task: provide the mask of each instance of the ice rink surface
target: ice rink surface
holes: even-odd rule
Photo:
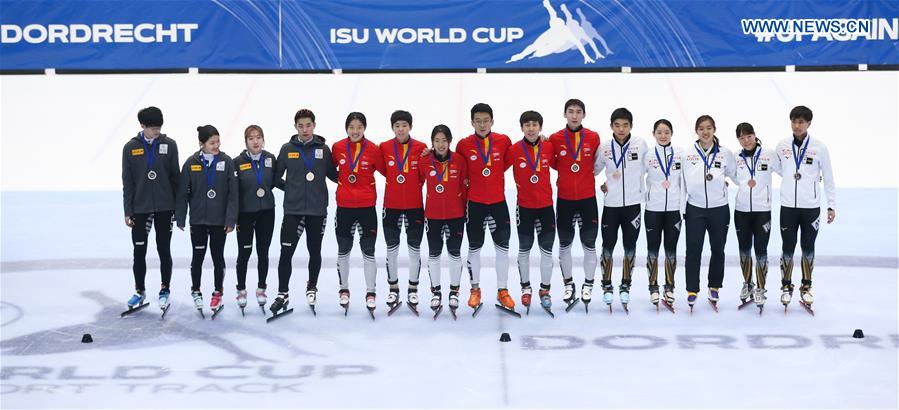
[[[365,311],[359,247],[353,251],[350,312],[346,318],[337,303],[336,245],[326,240],[317,317],[313,317],[302,298],[306,256],[302,249],[294,259],[292,315],[267,325],[259,308],[251,305],[243,318],[234,301],[235,237],[230,234],[226,248],[226,307],[215,321],[202,320],[189,302],[189,236],[175,229],[172,246],[174,258],[173,306],[165,320],[160,320],[154,290],[159,274],[154,250],[148,251],[150,307],[128,318],[118,318],[132,289],[129,233],[120,220],[120,192],[2,192],[2,301],[1,305],[2,408],[295,408],[299,407],[430,408],[483,407],[626,408],[664,407],[687,408],[897,408],[897,222],[895,189],[842,189],[836,224],[821,226],[814,279],[816,317],[810,316],[794,302],[785,315],[778,298],[780,235],[772,234],[769,303],[762,317],[754,307],[737,311],[740,277],[733,229],[727,243],[728,262],[719,314],[702,299],[690,316],[683,291],[683,236],[680,242],[676,314],[656,310],[647,300],[644,231],[641,235],[629,315],[615,302],[612,315],[597,298],[587,315],[581,305],[565,314],[557,262],[553,279],[554,320],[535,305],[521,320],[499,312],[492,306],[495,289],[491,247],[485,247],[483,281],[485,308],[475,319],[466,306],[454,322],[446,309],[435,322],[427,306],[427,271],[423,266],[421,318],[404,307],[388,318],[383,301],[387,290],[383,238],[378,241],[379,296],[376,322]],[[270,297],[275,296],[277,246],[271,248]],[[208,304],[212,281],[211,262],[207,261],[202,288]],[[518,301],[518,273],[511,259],[510,290]],[[575,246],[575,281],[583,283],[579,247]],[[620,280],[620,246],[616,251],[615,283]],[[503,331],[512,335],[509,344],[497,341]],[[91,333],[94,343],[81,344],[82,334]],[[851,338],[854,329],[863,329],[865,339]],[[468,297],[467,275],[463,275],[463,300]],[[404,284],[408,270],[401,262],[400,279]],[[333,237],[331,214],[325,238]],[[254,257],[247,282],[255,280]],[[531,278],[537,282],[535,250]],[[518,246],[513,230],[511,248]]]

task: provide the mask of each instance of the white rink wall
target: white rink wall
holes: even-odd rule
[[[788,113],[794,105],[808,105],[816,114],[809,133],[829,144],[839,188],[899,188],[899,115],[899,72],[788,72],[780,73],[691,73],[663,74],[580,73],[552,74],[205,74],[0,76],[2,112],[0,125],[0,191],[112,191],[120,189],[121,146],[139,130],[135,112],[150,104],[162,108],[166,120],[162,131],[178,141],[182,160],[197,148],[195,127],[213,123],[223,135],[223,150],[234,156],[244,148],[242,132],[248,124],[260,124],[267,134],[267,150],[275,152],[293,131],[292,118],[298,108],[311,108],[317,115],[317,133],[333,142],[345,136],[342,125],[349,111],[365,112],[369,122],[367,134],[374,142],[391,138],[389,115],[395,109],[408,109],[414,116],[413,137],[428,141],[432,126],[441,123],[449,125],[457,139],[470,133],[469,110],[474,103],[487,102],[495,109],[495,130],[520,139],[519,114],[532,108],[544,115],[546,134],[563,128],[562,106],[567,98],[580,98],[587,104],[586,126],[609,138],[608,116],[615,107],[626,106],[635,114],[634,133],[651,139],[652,122],[663,117],[673,122],[676,144],[687,145],[696,138],[692,130],[696,116],[709,113],[717,120],[721,142],[734,150],[740,148],[733,134],[737,122],[752,122],[761,140],[772,146],[790,133]],[[515,189],[510,177],[507,188]]]

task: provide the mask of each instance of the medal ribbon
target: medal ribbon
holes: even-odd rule
[[[146,140],[144,136],[143,132],[141,132],[141,141],[147,154],[147,166],[148,170],[152,170],[155,161],[156,147],[157,147],[159,138],[154,138],[151,144],[147,144]]]
[[[398,144],[395,138],[393,146],[395,155],[395,159],[397,160],[397,168],[399,173],[401,174],[408,171],[406,164],[411,151],[407,140],[407,144],[403,144],[404,154],[401,161],[400,159]]]
[[[673,153],[668,157],[667,166],[663,165],[663,162],[658,152],[656,146],[655,150],[655,154],[659,163],[659,165],[667,181],[669,177],[671,172],[671,167],[673,159]],[[663,152],[664,154],[664,147]]]
[[[718,146],[714,145],[713,149],[713,153],[709,161],[707,161],[707,158],[697,145],[694,145],[694,148],[703,160],[707,173],[710,172],[711,164],[713,164],[718,152]]]
[[[434,159],[436,158],[433,154],[431,157],[432,164],[437,174],[437,180],[444,182],[448,181],[448,170],[450,166],[452,156],[450,154],[442,171],[441,171],[437,164],[439,163]]]
[[[209,168],[214,168],[218,160],[218,156],[214,156],[211,163],[207,163],[205,156],[201,152],[200,156],[200,160],[204,166],[204,172],[206,176],[207,180],[207,189],[214,189],[215,170],[213,169],[210,174]]]
[[[304,150],[306,146],[300,146],[298,150],[302,158],[306,168],[307,172],[313,172],[314,160],[314,156],[311,152],[307,155]]]
[[[799,172],[802,161],[802,159],[805,155],[806,150],[809,144],[810,138],[809,136],[806,136],[806,140],[804,145],[801,150],[799,155],[797,158],[796,152],[796,148],[791,145],[791,150],[793,155],[796,166],[796,172]],[[794,146],[795,144],[790,143]]]
[[[564,131],[564,135],[567,147],[569,151],[573,152],[572,157],[575,163],[576,162],[580,161],[580,156],[581,150],[584,140],[581,135],[581,131],[575,132],[575,140],[577,145],[577,149],[573,149],[570,141],[569,134],[567,126]]]
[[[481,147],[481,141],[476,141],[476,148],[479,155],[484,163],[486,167],[490,167],[490,160],[491,162],[490,154],[492,151],[492,133],[487,133],[489,134],[485,137],[486,153],[484,151]],[[480,140],[480,138],[476,136],[477,140]]]
[[[248,151],[247,155],[251,162],[251,166],[257,181],[258,187],[263,187],[263,180],[264,172],[262,166],[263,155],[261,153],[259,160],[254,160],[250,155]]]
[[[363,139],[360,147],[356,155],[352,155],[351,147],[349,138],[347,140],[347,154],[351,156],[350,168],[351,172],[356,172],[361,158],[365,148],[367,144],[367,140]],[[357,145],[360,143],[356,143]]]
[[[756,170],[757,163],[761,153],[761,148],[757,146],[756,149],[757,151],[755,155],[753,156],[751,165],[747,160],[745,155],[745,151],[741,151],[740,155],[749,170],[750,175],[753,180]]]
[[[622,147],[622,156],[616,159],[615,146],[618,144],[617,141],[612,141],[611,146],[613,161],[615,164],[616,169],[619,168],[623,161],[629,147],[630,141]]]
[[[542,151],[542,144],[538,142],[536,146],[533,147],[535,158],[533,161],[528,153],[530,150],[528,146],[527,142],[524,138],[521,143],[525,156],[528,165],[531,169],[534,174],[536,174],[540,167],[540,154]]]

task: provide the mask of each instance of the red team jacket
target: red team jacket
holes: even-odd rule
[[[596,197],[595,178],[593,174],[595,154],[600,144],[599,134],[586,128],[582,128],[576,132],[572,132],[566,127],[550,136],[550,140],[553,144],[556,157],[558,174],[557,185],[559,198],[572,201]],[[579,153],[575,158],[574,153],[582,138],[584,140]],[[577,162],[579,169],[577,173],[573,172],[571,168]],[[566,130],[568,139],[566,144]]]
[[[550,179],[550,167],[555,168],[556,164],[554,147],[552,141],[538,142],[536,146],[530,144],[523,138],[510,147],[506,153],[505,160],[506,166],[513,167],[513,174],[517,189],[518,206],[533,209],[549,207],[553,205],[552,190]],[[532,177],[537,175],[537,181],[532,183]],[[536,171],[531,168],[531,164],[536,165]]]
[[[505,164],[505,153],[511,145],[510,137],[492,131],[486,138],[480,138],[473,134],[459,141],[456,148],[456,152],[463,156],[468,173],[469,184],[468,199],[474,202],[489,205],[505,201],[504,190],[504,171],[508,168]],[[484,163],[477,148],[480,144],[480,151],[488,155],[488,164]],[[486,177],[482,174],[484,168],[490,168],[490,175]],[[492,146],[488,154],[486,150],[491,140]]]
[[[386,182],[384,202],[384,208],[395,209],[419,209],[423,207],[421,189],[425,180],[419,176],[419,171],[422,161],[427,161],[427,158],[420,158],[422,151],[428,147],[422,142],[410,138],[405,145],[400,143],[394,138],[380,144],[379,148],[382,156],[382,161],[385,167],[385,174]],[[398,168],[400,160],[409,153],[402,170]],[[404,179],[403,183],[397,182],[397,177],[402,174]]]
[[[445,162],[437,162],[433,153],[421,159],[418,169],[421,180],[427,182],[425,215],[427,219],[442,220],[460,218],[464,217],[467,194],[465,183],[467,172],[465,159],[459,154],[450,151],[450,159]],[[442,193],[436,191],[437,184],[442,185],[444,189]],[[442,171],[443,177],[438,179]],[[448,165],[449,169],[445,170]]]
[[[348,208],[362,208],[375,206],[377,197],[374,174],[376,171],[384,174],[384,164],[379,146],[364,138],[360,142],[350,143],[349,151],[347,147],[349,137],[332,144],[332,161],[338,169],[338,186],[336,196],[337,206]],[[365,145],[354,171],[350,169],[351,161]],[[349,177],[353,173],[356,177],[355,183],[349,183]]]

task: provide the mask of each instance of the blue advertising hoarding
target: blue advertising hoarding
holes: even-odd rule
[[[139,0],[127,1],[105,0],[1,0],[0,5],[0,69],[166,69],[191,67],[232,70],[274,70],[537,69],[754,67],[797,65],[899,65],[899,1],[795,1],[635,0],[476,0],[468,1],[402,0],[327,1],[295,0]]]

